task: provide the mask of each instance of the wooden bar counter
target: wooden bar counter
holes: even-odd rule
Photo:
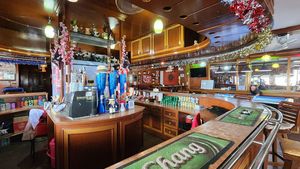
[[[48,113],[49,140],[54,137],[55,138],[56,162],[56,169],[81,169],[104,168],[117,162],[138,152],[143,144],[143,135],[142,120],[144,107],[140,106],[135,106],[135,108],[121,113],[109,114],[103,114],[98,116],[72,120],[60,114],[53,112]]]
[[[233,98],[217,97],[210,95],[193,95],[193,97],[198,97],[200,105],[206,107],[206,108],[215,105],[231,110],[239,106],[264,109],[264,110],[256,122],[253,126],[246,126],[219,121],[219,120],[229,113],[229,112],[219,116],[213,114],[206,109],[200,110],[201,117],[204,117],[206,121],[203,125],[180,134],[180,130],[178,126],[180,119],[179,115],[182,113],[194,115],[200,111],[174,107],[164,106],[160,104],[150,103],[143,103],[139,102],[136,104],[142,105],[146,107],[144,117],[144,128],[154,133],[160,132],[161,135],[170,136],[170,139],[160,144],[124,160],[110,167],[112,169],[121,168],[136,161],[136,160],[151,154],[164,147],[194,132],[228,140],[233,141],[233,145],[222,155],[215,162],[211,164],[209,168],[214,169],[219,167],[229,157],[234,153],[237,149],[261,123],[269,114],[261,104],[250,102],[252,101]],[[252,143],[252,144],[235,164],[233,168],[248,168],[257,153],[260,146]],[[160,112],[162,118],[160,120],[162,125],[158,125],[156,119],[158,119],[155,115],[148,121],[147,117],[149,112],[153,114]],[[176,125],[172,127],[172,123],[166,123],[166,119],[168,120],[170,116],[175,118],[172,119]],[[263,135],[262,133],[254,140],[259,141],[263,141]],[[169,93],[169,95],[182,95],[178,93]],[[174,133],[168,133],[169,130],[174,131]],[[187,96],[190,94],[182,94]],[[145,118],[147,123],[145,125]]]

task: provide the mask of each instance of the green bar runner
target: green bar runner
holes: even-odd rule
[[[248,107],[242,107],[240,106],[230,112],[224,117],[220,120],[220,121],[224,122],[237,124],[247,126],[253,126],[256,122],[260,116],[263,111],[263,109],[256,109]]]
[[[209,165],[213,163],[232,146],[233,142],[228,140],[223,139],[202,134],[198,133],[193,133],[181,138],[166,146],[161,148],[154,152],[146,155],[124,166],[118,168],[131,169],[165,169],[169,168],[171,169],[175,168],[186,169],[208,169]]]

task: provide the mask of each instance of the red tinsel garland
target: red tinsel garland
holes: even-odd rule
[[[249,29],[257,33],[261,32],[263,29],[269,26],[271,22],[269,17],[265,15],[265,9],[255,0],[233,0],[230,4],[230,11],[235,13],[236,16],[244,22],[242,23],[248,25]]]

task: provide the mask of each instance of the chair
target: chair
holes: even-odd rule
[[[35,156],[35,139],[38,137],[42,137],[47,136],[48,132],[47,121],[47,114],[45,111],[41,117],[40,116],[39,122],[35,129],[35,136],[31,141],[31,154],[34,159]]]
[[[287,134],[291,132],[295,133],[299,133],[300,119],[300,103],[296,103],[283,101],[278,105],[278,110],[282,113],[283,117],[283,122],[278,132],[278,136],[282,138],[287,138]],[[272,146],[272,160],[273,162],[268,164],[270,164],[276,166],[282,166],[283,164],[277,162],[277,157],[285,161],[286,160],[282,157],[278,155],[277,150],[277,139],[275,139]],[[272,128],[273,127],[269,125],[266,127],[265,134],[265,135],[269,135],[268,134]]]
[[[282,139],[280,139],[280,144],[282,148],[283,155],[284,161],[284,169],[300,169],[300,142],[284,138]]]

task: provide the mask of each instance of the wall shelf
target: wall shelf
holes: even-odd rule
[[[32,109],[41,109],[44,107],[40,106],[32,106],[28,107],[25,107],[12,109],[3,111],[0,111],[0,116],[4,115],[17,113],[19,112],[28,111]]]
[[[93,46],[102,47],[107,48],[107,43],[109,42],[105,39],[99,38],[101,37],[96,37],[82,34],[73,32],[71,32],[70,35],[72,41],[74,41],[78,43],[85,44]],[[110,43],[112,44],[116,43],[112,40],[110,40]]]

